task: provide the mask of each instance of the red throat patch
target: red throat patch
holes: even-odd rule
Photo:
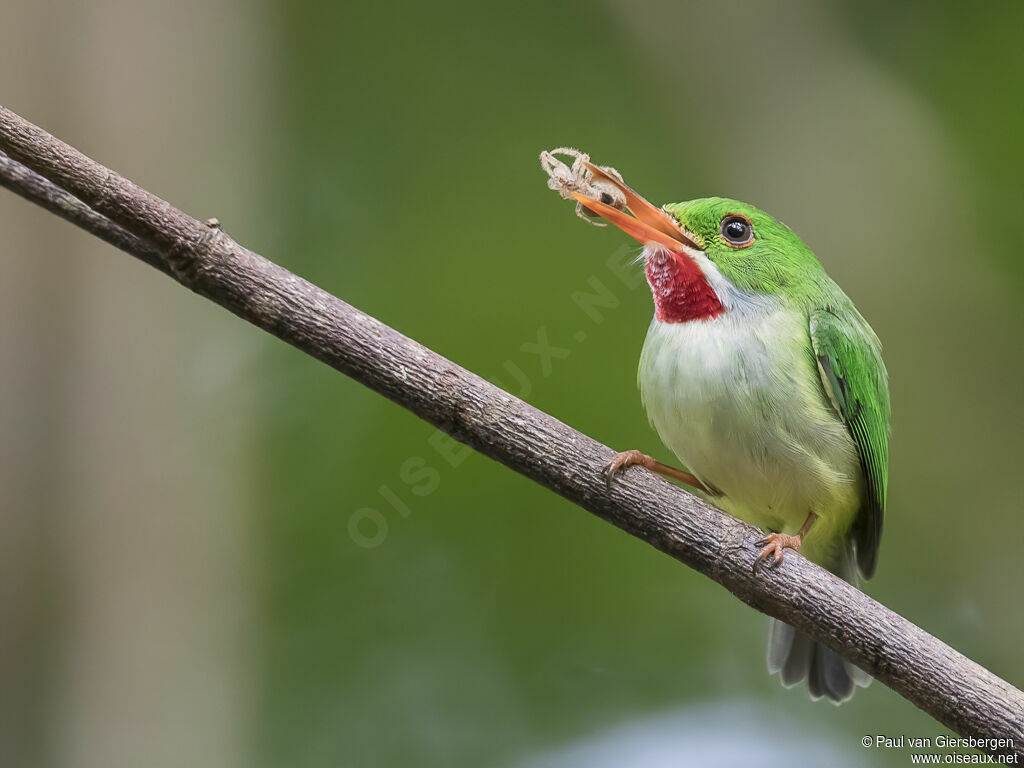
[[[686,253],[673,253],[663,249],[659,249],[646,258],[646,276],[652,291],[656,310],[656,319],[661,322],[675,323],[714,318],[724,311],[720,300],[699,266]]]

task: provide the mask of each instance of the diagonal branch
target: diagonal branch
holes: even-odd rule
[[[4,108],[0,108],[0,184],[163,271],[188,288],[382,394],[461,441],[712,578],[752,607],[789,623],[846,657],[957,733],[977,739],[1003,739],[977,745],[991,751],[1024,755],[1024,696],[1022,692],[842,580],[798,556],[788,555],[784,567],[756,576],[751,571],[759,531],[649,473],[633,470],[609,489],[600,472],[614,452],[237,243],[216,227],[201,223]]]
[[[138,258],[153,267],[173,277],[162,253],[155,247],[133,235],[122,227],[114,223],[47,179],[0,152],[0,185],[51,212],[73,223],[108,243]]]

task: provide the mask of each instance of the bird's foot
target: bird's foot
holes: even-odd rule
[[[641,466],[655,473],[684,483],[705,492],[712,496],[719,495],[714,489],[704,483],[691,473],[668,466],[635,449],[619,453],[606,464],[602,471],[609,488],[613,480],[620,472],[631,466]]]
[[[807,534],[819,516],[811,510],[807,516],[797,535],[791,535],[780,533],[771,533],[755,543],[755,546],[763,547],[759,556],[755,561],[751,570],[756,574],[761,566],[766,564],[773,569],[782,563],[785,549],[791,549],[799,553],[803,537]]]
[[[791,535],[780,533],[771,533],[755,543],[756,547],[762,547],[761,553],[754,563],[752,569],[755,575],[763,564],[771,568],[777,567],[783,562],[785,549],[791,549],[799,553],[802,542],[802,535]]]
[[[652,465],[656,463],[652,458],[635,449],[616,454],[604,467],[602,472],[609,487],[616,476],[629,467],[639,465],[652,470]]]

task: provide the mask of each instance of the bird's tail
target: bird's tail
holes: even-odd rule
[[[770,624],[767,660],[770,674],[779,673],[782,684],[788,688],[807,680],[811,699],[816,700],[825,697],[837,705],[849,700],[855,691],[855,686],[867,687],[871,680],[870,676],[826,647],[781,621],[772,618]],[[857,569],[852,551],[847,550],[842,553],[841,562],[829,570],[855,586],[858,584]]]

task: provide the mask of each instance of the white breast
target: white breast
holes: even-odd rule
[[[664,442],[690,471],[725,495],[716,502],[739,517],[766,528],[794,533],[813,509],[822,519],[823,527],[846,527],[857,511],[862,480],[855,446],[844,424],[825,395],[811,350],[807,320],[800,311],[785,308],[774,299],[763,299],[742,312],[728,311],[715,319],[676,323],[652,322],[642,354],[639,375],[642,398],[650,420]]]

